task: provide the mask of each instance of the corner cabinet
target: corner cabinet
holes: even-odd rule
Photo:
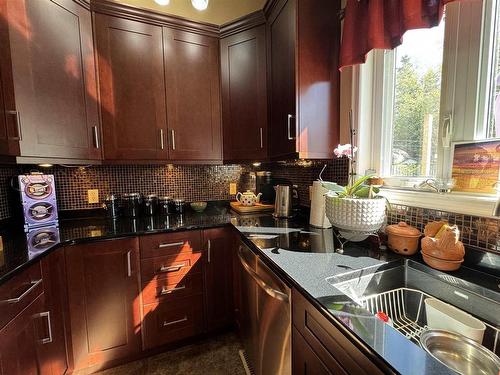
[[[333,157],[333,150],[339,139],[339,84],[338,55],[340,40],[340,23],[338,16],[341,1],[323,0],[274,0],[269,2],[265,10],[268,18],[267,25],[268,68],[270,116],[269,131],[269,152],[272,159],[294,158],[327,159]]]
[[[164,27],[163,30],[168,121],[169,135],[170,159],[174,161],[222,161],[222,132],[220,107],[219,58],[219,49],[218,38],[198,34]]]
[[[35,161],[41,158],[47,158],[69,162],[73,159],[84,161],[101,160],[99,117],[91,18],[90,11],[83,1],[63,0],[18,0],[0,2],[1,26],[0,42],[4,47],[0,58],[5,118],[7,123],[6,133],[0,136],[2,140],[19,141],[21,162]]]
[[[100,92],[104,147],[104,159],[111,161],[142,160],[167,160],[168,152],[166,141],[167,126],[166,121],[164,69],[163,60],[162,27],[97,13],[94,16]]]
[[[224,160],[235,161],[259,161],[267,158],[267,99],[266,66],[266,35],[265,24],[225,37],[220,40],[221,70],[222,102],[223,125],[224,131]]]
[[[74,370],[86,369],[90,372],[98,370],[103,366],[118,360],[124,360],[140,353],[142,349],[141,334],[139,271],[139,246],[137,238],[112,240],[65,247],[67,274],[67,281],[72,349],[71,356]]]

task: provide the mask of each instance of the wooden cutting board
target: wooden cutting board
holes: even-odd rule
[[[244,206],[240,204],[242,203],[236,202],[230,202],[230,205],[233,210],[240,214],[258,213],[262,212],[266,212],[273,211],[274,209],[274,205],[270,204],[265,204],[257,203],[253,206]]]

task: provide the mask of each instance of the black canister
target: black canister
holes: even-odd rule
[[[158,196],[155,194],[150,194],[144,196],[142,201],[143,213],[146,216],[155,216],[158,212]]]
[[[176,213],[180,214],[184,213],[185,207],[185,201],[182,199],[175,199],[173,200],[173,204]]]
[[[139,216],[140,212],[141,197],[139,193],[130,193],[128,194],[124,194],[122,197],[122,208],[124,216],[129,217],[135,217]]]
[[[118,217],[120,214],[120,200],[118,196],[113,194],[112,194],[105,196],[104,203],[104,207],[106,211],[107,217],[114,218]]]
[[[172,206],[172,198],[167,196],[163,196],[165,197],[160,197],[158,201],[158,213],[162,216],[166,216],[172,213],[173,213]]]

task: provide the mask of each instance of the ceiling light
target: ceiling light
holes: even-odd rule
[[[196,9],[200,11],[207,9],[209,0],[191,0],[192,6]]]
[[[170,0],[154,0],[158,5],[165,6],[169,4]]]

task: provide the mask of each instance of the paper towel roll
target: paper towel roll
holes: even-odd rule
[[[310,225],[321,228],[328,228],[332,227],[330,222],[326,215],[325,204],[325,199],[324,195],[328,190],[323,187],[321,181],[318,180],[313,182],[312,191],[311,203],[310,220]]]

